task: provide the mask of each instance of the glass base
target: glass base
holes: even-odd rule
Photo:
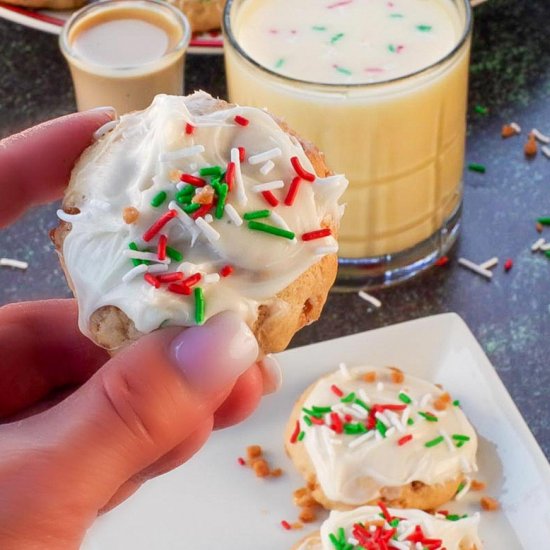
[[[339,268],[334,290],[342,292],[364,289],[372,289],[394,285],[409,279],[430,267],[441,257],[446,255],[457,239],[460,227],[462,207],[462,202],[440,229],[427,239],[406,250],[397,253],[367,258],[339,258]]]

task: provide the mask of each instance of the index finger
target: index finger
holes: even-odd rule
[[[69,115],[46,122],[0,141],[0,228],[7,226],[31,206],[48,202],[61,197],[69,179],[72,168],[80,155],[92,142],[94,132],[117,115],[113,109],[108,107]]]

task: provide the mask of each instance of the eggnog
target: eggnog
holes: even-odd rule
[[[290,125],[325,151],[329,167],[348,176],[347,207],[340,233],[340,255],[353,260],[365,259],[364,266],[375,265],[391,271],[393,259],[401,253],[400,268],[429,256],[431,261],[450,246],[455,238],[461,202],[471,17],[469,3],[462,0],[229,0],[224,25],[229,44],[225,51],[230,100],[240,103],[263,106],[286,119]],[[422,245],[421,258],[412,252]]]

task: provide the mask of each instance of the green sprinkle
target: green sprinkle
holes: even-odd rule
[[[364,424],[358,423],[346,423],[343,427],[344,433],[351,435],[361,434],[367,432],[367,429]]]
[[[435,416],[431,414],[422,412],[419,412],[417,413],[427,421],[432,422],[438,422],[438,418]]]
[[[197,287],[194,289],[195,307],[195,320],[197,325],[202,325],[205,320],[205,303],[203,290],[201,287]]]
[[[541,217],[537,219],[537,222],[543,225],[550,225],[550,216],[546,217]]]
[[[545,256],[549,258],[550,258],[550,251],[545,251]]]
[[[267,209],[263,210],[258,210],[244,213],[243,218],[248,221],[251,220],[269,217],[271,213],[271,211]]]
[[[199,175],[202,176],[206,176],[221,177],[222,173],[222,170],[220,166],[211,166],[209,167],[205,167],[200,169],[199,171]]]
[[[332,412],[332,407],[328,406],[323,407],[317,406],[312,406],[313,411],[317,413],[325,414],[331,412]]]
[[[318,25],[314,25],[313,27],[312,25],[312,29],[316,31],[323,31],[327,30],[327,27]]]
[[[461,482],[459,485],[455,494],[457,494],[461,492],[464,488],[466,485],[466,483],[465,482]]]
[[[365,402],[358,398],[356,398],[354,402],[358,405],[365,409],[366,411],[370,411],[370,408]]]
[[[376,423],[376,428],[381,435],[385,438],[386,437],[387,427],[379,420],[377,420]]]
[[[445,518],[446,520],[455,522],[456,521],[467,518],[468,516],[467,514],[461,515],[463,516],[456,514],[448,514]]]
[[[223,216],[227,197],[228,191],[228,184],[224,183],[220,185],[220,191],[218,196],[218,200],[215,211],[215,217],[220,220]]]
[[[457,443],[456,446],[457,448],[461,448],[465,443],[464,441],[461,441]]]
[[[339,544],[337,537],[332,533],[330,533],[329,536],[329,538],[335,548],[338,549],[340,545]]]
[[[302,410],[304,412],[308,415],[319,419],[322,418],[323,414],[303,407]]]
[[[470,437],[465,435],[458,434],[454,434],[453,436],[452,434],[452,439],[456,440],[457,441],[463,441],[465,442],[470,441]]]
[[[410,418],[409,418],[407,422],[408,425],[410,426],[414,425],[414,420]]]
[[[460,407],[460,401],[458,400],[454,400],[453,402],[453,406],[458,407]]]
[[[481,115],[486,115],[489,113],[489,109],[487,107],[480,105],[476,105],[474,109],[476,113],[477,113]]]
[[[280,68],[284,65],[285,61],[283,58],[279,58],[275,64],[275,68]]]
[[[330,40],[331,44],[334,44],[340,40],[345,36],[345,33],[341,32],[342,33],[338,33],[331,38]]]
[[[140,251],[139,250],[136,243],[134,242],[130,242],[128,246],[130,250],[136,251]],[[131,258],[131,261],[134,266],[135,267],[140,265],[143,263],[142,260]]]
[[[484,174],[486,172],[486,168],[484,165],[477,163],[470,163],[467,168],[471,171]]]
[[[352,75],[352,71],[346,68],[336,65],[334,65],[335,70],[340,73],[343,74],[348,75]]]
[[[303,419],[307,426],[311,427],[312,426],[312,422],[309,416],[304,416]]]
[[[396,528],[399,524],[401,520],[398,518],[393,518],[389,523],[390,526],[394,528]]]
[[[305,436],[305,432],[303,431],[301,431],[298,436],[297,439],[298,441],[302,441],[303,440]]]
[[[398,397],[403,403],[408,404],[412,403],[412,399],[406,394],[402,392],[400,393],[399,393]]]
[[[390,15],[390,19],[391,18],[397,19],[404,18],[404,15],[399,13],[394,13]]]
[[[421,24],[416,26],[417,29],[422,32],[429,32],[432,30],[432,26],[431,25]]]
[[[440,436],[436,438],[425,443],[425,447],[430,448],[436,446],[445,440],[443,436]]]
[[[388,44],[388,50],[393,53],[395,53],[397,52],[397,48],[394,44],[390,44],[389,46]]]
[[[195,187],[190,185],[185,187],[176,193],[175,197],[177,202],[181,204],[188,204],[192,199],[195,193]]]
[[[353,392],[352,392],[345,397],[341,398],[341,402],[344,403],[350,403],[354,401],[356,397],[355,393]]]
[[[179,262],[183,260],[183,254],[177,250],[167,245],[166,249],[166,253],[168,257],[174,261]]]
[[[150,204],[154,207],[158,207],[164,203],[167,197],[167,193],[163,191],[162,191],[155,195],[152,200]]]
[[[248,221],[248,228],[252,230],[260,231],[291,240],[295,239],[295,233],[281,228],[272,226],[260,222],[252,221]]]
[[[184,212],[188,213],[186,214],[191,214],[195,212],[200,209],[201,205],[198,203],[193,203],[183,207]]]

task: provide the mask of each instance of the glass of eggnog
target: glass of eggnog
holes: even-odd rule
[[[316,144],[325,153],[328,166],[349,178],[346,210],[340,232],[340,257],[339,284],[344,287],[387,285],[410,277],[428,267],[448,251],[456,239],[460,223],[466,124],[466,112],[472,16],[469,0],[228,0],[224,17],[225,57],[230,101],[264,107],[287,121],[296,131]]]
[[[102,0],[90,4],[75,13],[64,27],[60,37],[60,47],[69,65],[73,80],[78,110],[83,110],[106,105],[115,107],[120,114],[147,107],[158,93],[183,94],[184,74],[184,57],[191,35],[190,25],[182,12],[164,1],[154,0]]]

